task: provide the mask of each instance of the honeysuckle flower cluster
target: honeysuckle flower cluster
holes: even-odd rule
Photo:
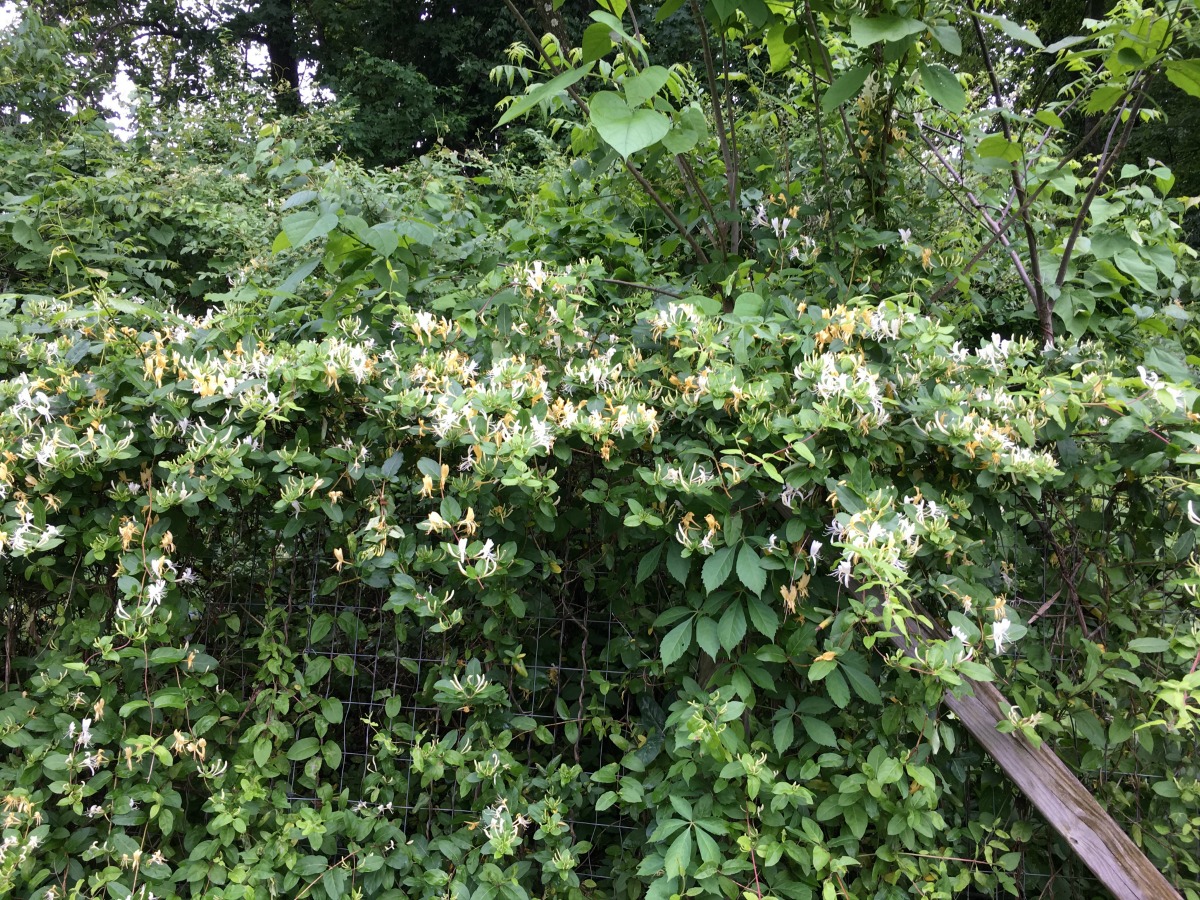
[[[886,407],[887,384],[862,356],[827,352],[805,360],[796,370],[797,381],[802,384],[811,382],[816,393],[822,402],[822,411],[831,417],[857,427],[864,432],[887,423],[890,417]]]

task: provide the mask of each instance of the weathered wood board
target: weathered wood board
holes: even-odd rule
[[[958,697],[947,691],[942,702],[953,712],[984,750],[988,753],[1117,900],[1181,900],[1180,895],[1046,743],[1036,748],[1018,732],[1002,733],[995,728],[1005,718],[1000,705],[1008,703],[993,683],[966,681],[971,693]],[[919,642],[930,635],[925,631],[911,639],[896,635],[891,640],[911,657],[918,657]],[[909,633],[918,631],[917,623],[909,618]]]

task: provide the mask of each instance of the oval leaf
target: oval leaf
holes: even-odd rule
[[[824,112],[830,112],[848,100],[857,95],[862,88],[871,70],[870,66],[860,66],[849,69],[835,80],[821,99],[821,107]]]
[[[669,632],[665,637],[660,651],[664,666],[670,666],[680,658],[691,644],[692,636],[692,618],[683,621]]]
[[[760,558],[753,548],[747,544],[743,544],[738,552],[736,567],[738,577],[742,584],[755,595],[761,594],[766,582],[766,574],[762,567]]]
[[[961,113],[966,103],[966,94],[953,74],[946,67],[939,64],[920,64],[920,70],[922,81],[927,92],[937,103],[953,113]]]
[[[868,19],[856,16],[852,17],[850,23],[851,39],[862,48],[881,42],[895,42],[925,30],[926,26],[918,20],[889,15],[883,15]]]

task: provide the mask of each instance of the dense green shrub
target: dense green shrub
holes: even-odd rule
[[[843,161],[835,188],[800,170],[823,152],[795,130],[820,104],[784,117],[764,99],[739,121],[744,182],[723,211],[717,127],[698,102],[700,78],[632,66],[640,39],[616,34],[632,48],[597,76],[693,142],[678,155],[620,143],[604,113],[574,122],[573,154],[540,140],[541,167],[441,153],[388,173],[321,156],[323,122],[271,123],[215,161],[186,137],[119,144],[82,126],[43,145],[14,137],[0,228],[0,580],[7,631],[0,731],[4,818],[0,894],[25,897],[614,897],[949,898],[966,890],[1071,897],[1092,884],[939,704],[944,692],[995,679],[1012,703],[1005,726],[1028,742],[1049,741],[1188,898],[1198,896],[1195,738],[1198,446],[1189,262],[1164,166],[1128,166],[1108,178],[1086,229],[1075,231],[1069,208],[1097,182],[1091,171],[1035,163],[1055,187],[1030,213],[1054,256],[1072,233],[1086,240],[1052,304],[1055,341],[1007,255],[962,259],[989,238],[976,210],[897,186],[921,181],[930,158],[909,153],[878,161],[895,186]],[[964,171],[985,198],[1007,174],[976,151]],[[920,624],[940,633],[906,656],[889,640]],[[927,65],[916,98],[953,99],[953,89]],[[678,230],[656,190],[692,192]],[[557,89],[534,89],[524,107],[559,104]],[[732,29],[749,43],[758,25],[733,13]],[[947,277],[962,305],[936,295]],[[831,216],[837,190],[855,201]]]

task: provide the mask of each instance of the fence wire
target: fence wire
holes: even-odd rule
[[[210,601],[196,623],[195,641],[221,649],[229,689],[246,688],[259,661],[250,655],[272,611],[281,609],[282,643],[300,649],[297,669],[304,670],[316,659],[328,660],[327,672],[313,688],[323,699],[339,701],[344,714],[325,736],[342,748],[339,766],[321,771],[319,786],[358,810],[373,809],[395,819],[406,834],[433,834],[438,820],[460,826],[479,816],[477,805],[454,790],[431,791],[422,782],[412,747],[421,741],[439,740],[458,726],[457,717],[432,699],[432,683],[464,663],[457,654],[470,651],[428,628],[399,626],[396,613],[385,611],[387,592],[349,579],[339,581],[320,534],[299,534],[286,545],[255,545],[261,533],[253,520],[220,542],[233,556],[219,564],[220,582],[208,585]],[[586,741],[579,726],[590,695],[629,678],[618,650],[633,638],[611,608],[593,608],[585,592],[578,592],[555,608],[530,609],[521,620],[521,634],[509,636],[524,654],[520,670],[507,666],[504,685],[513,703],[512,714],[547,727],[554,743],[537,743],[536,754],[581,763],[591,772],[624,756],[602,741]],[[1103,892],[1065,844],[1045,826],[1037,813],[965,734],[952,764],[973,774],[968,795],[960,799],[990,830],[1019,834],[1025,822],[1038,846],[1015,839],[1011,843],[1022,859],[1013,876],[1022,898],[1103,896]],[[1026,598],[1015,592],[1010,602],[1022,620],[1034,620],[1031,637],[1012,652],[1021,660],[1029,647],[1042,647],[1054,669],[1077,674],[1085,663],[1066,637],[1081,626],[1094,641],[1107,638],[1101,609],[1081,625],[1078,610],[1053,592],[1062,590],[1062,545],[1042,546],[1041,593]],[[1142,771],[1138,755],[1119,743],[1088,754],[1083,737],[1071,730],[1057,741],[1064,756],[1075,754],[1080,779],[1103,800],[1121,797],[1117,819],[1127,832],[1137,831],[1145,841],[1160,840],[1144,813],[1161,774]],[[644,827],[614,812],[590,810],[568,822],[575,839],[594,845],[577,869],[581,877],[605,883],[605,847],[627,846],[644,838]],[[404,774],[385,805],[364,789],[383,743],[394,748],[395,771]],[[318,786],[301,761],[291,764],[288,794],[297,805],[321,803]],[[1200,778],[1195,744],[1174,768],[1178,779]],[[618,689],[611,692],[615,714],[634,720],[640,713]],[[518,734],[509,751],[534,755],[534,733]],[[1127,601],[1128,584],[1107,597],[1111,605]],[[1118,713],[1094,698],[1102,720]]]

